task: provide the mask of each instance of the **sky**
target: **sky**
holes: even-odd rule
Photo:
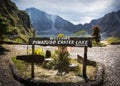
[[[74,24],[78,24],[82,23],[80,24],[88,23],[93,19],[97,19],[102,17],[106,14],[111,12],[114,11],[120,10],[120,0],[11,0],[16,3],[17,6],[20,10],[24,10],[31,7],[34,7],[38,9],[46,12],[53,15],[58,15],[66,20],[67,20],[73,23]]]

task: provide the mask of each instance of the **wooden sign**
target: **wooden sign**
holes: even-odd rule
[[[49,37],[51,38],[47,37],[42,37],[44,38],[31,38],[29,39],[29,43],[30,45],[34,45],[49,46],[66,46],[79,47],[83,47],[87,46],[88,47],[92,47],[92,37],[65,37],[61,38],[55,37]]]
[[[16,59],[24,61],[30,63],[40,63],[38,64],[42,63],[41,64],[43,63],[45,59],[44,60],[45,57],[41,55],[19,55],[19,57],[18,55]]]

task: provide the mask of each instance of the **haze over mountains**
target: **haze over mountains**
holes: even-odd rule
[[[80,28],[79,26],[81,25],[75,25],[68,21],[64,19],[59,16],[55,15],[51,15],[45,12],[39,10],[35,8],[28,8],[30,9],[26,9],[26,10],[28,13],[30,17],[32,23],[33,29],[34,27],[37,31],[37,34],[43,33],[48,34],[54,35],[60,33],[68,34],[72,34],[77,31],[81,29]]]
[[[48,13],[41,11],[35,8],[29,8],[25,10],[29,14],[32,24],[33,28],[35,28],[37,32],[37,34],[46,34],[55,35],[59,33],[63,33],[67,35],[70,35],[75,33],[80,30],[85,29],[88,34],[91,34],[92,33],[92,29],[95,25],[99,25],[101,28],[102,37],[104,38],[111,37],[120,37],[120,10],[116,12],[114,12],[107,14],[103,17],[95,20],[93,20],[89,23],[87,23],[83,25],[81,24],[75,25],[68,21],[60,17],[60,16],[48,14]]]

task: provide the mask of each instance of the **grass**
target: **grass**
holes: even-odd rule
[[[93,48],[94,47],[105,47],[107,45],[103,43],[101,43],[101,42],[97,44],[95,41],[92,41]]]
[[[17,44],[15,43],[19,44],[17,43],[21,44],[25,43],[25,40],[21,39],[23,38],[18,37],[11,39],[7,37],[5,37],[4,42],[9,42],[15,44],[13,43]]]
[[[13,43],[11,42],[15,43],[19,43],[24,44],[22,43],[27,43],[29,38],[32,36],[32,29],[28,29],[28,31],[22,26],[14,26],[16,27],[12,26],[9,26],[9,29],[8,29],[4,39],[5,42],[9,42]],[[12,34],[15,29],[17,33],[17,36],[14,37],[14,35]],[[13,35],[13,37],[14,38],[10,38],[9,34]]]
[[[72,82],[73,81],[69,80],[70,76],[72,78],[75,76],[80,78],[80,81],[84,81],[81,79],[83,78],[78,76],[82,76],[82,64],[78,63],[76,59],[71,59],[70,62],[72,64],[78,64],[78,66],[75,70],[71,71],[67,74],[63,76],[56,76],[57,70],[52,70],[54,69],[49,70],[44,68],[40,65],[35,65],[35,77],[40,78],[40,79],[49,81],[53,82],[57,82],[56,80],[58,80],[58,82]],[[25,62],[20,60],[16,60],[16,57],[13,57],[12,60],[14,62],[15,66],[20,74],[24,75],[24,76],[28,77],[32,76],[30,75],[31,73],[31,67],[30,69],[31,65],[31,64]],[[87,66],[87,74],[89,79],[94,80],[96,75],[97,69],[97,67],[89,66]]]
[[[94,66],[87,65],[87,70],[86,71],[89,79],[94,80],[96,75],[97,69],[97,67],[92,67]],[[82,75],[82,69],[83,65],[77,62],[77,59],[71,59],[70,63],[74,64],[78,64],[78,67],[76,71],[73,71],[78,75]]]
[[[120,43],[120,38],[111,37],[105,40],[110,44],[113,43]]]
[[[27,77],[30,77],[30,64],[20,60],[16,60],[16,57],[13,57],[12,60],[14,62],[15,66],[20,74],[21,74]]]

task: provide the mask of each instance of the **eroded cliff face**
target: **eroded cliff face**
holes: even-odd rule
[[[92,26],[99,25],[101,28],[101,32],[104,38],[113,37],[120,37],[120,10],[117,10],[119,11],[109,13],[104,16],[101,18],[94,20],[93,20],[89,23],[84,25],[84,28],[88,28],[87,29],[88,32],[92,32],[92,30],[90,30],[94,27]]]
[[[7,32],[9,33],[6,34],[6,38],[10,40],[12,39],[14,41],[18,40],[21,41],[26,42],[29,37],[31,36],[32,30],[31,26],[30,19],[27,13],[24,11],[19,10],[16,6],[15,3],[14,3],[10,0],[0,0],[0,15],[8,20],[9,20],[10,24],[10,25]],[[16,34],[14,33],[15,31],[16,33]]]
[[[100,26],[101,30],[102,39],[105,39],[111,37],[120,37],[120,10],[113,12],[109,13],[98,19],[93,19],[90,23],[86,23],[83,25],[81,24],[75,25],[68,21],[57,15],[48,14],[48,13],[35,8],[27,8],[26,11],[29,15],[32,23],[33,28],[35,28],[37,32],[38,35],[42,35],[40,34],[47,35],[55,35],[59,33],[64,33],[66,35],[74,34],[74,33],[78,32],[83,29],[85,29],[85,30],[89,35],[92,34],[94,26]]]
[[[61,33],[62,33],[68,36],[72,35],[76,32],[81,30],[82,29],[81,25],[82,27],[81,23],[79,26],[77,25],[72,24],[72,23],[67,20],[66,20],[61,17],[57,15],[53,15],[46,12],[40,10],[33,7],[31,8],[26,9],[26,12],[29,14],[33,28],[35,28],[36,31],[38,35],[43,36],[40,34],[44,34],[42,35],[46,34],[47,36],[52,35],[53,35],[53,36],[58,34]]]

